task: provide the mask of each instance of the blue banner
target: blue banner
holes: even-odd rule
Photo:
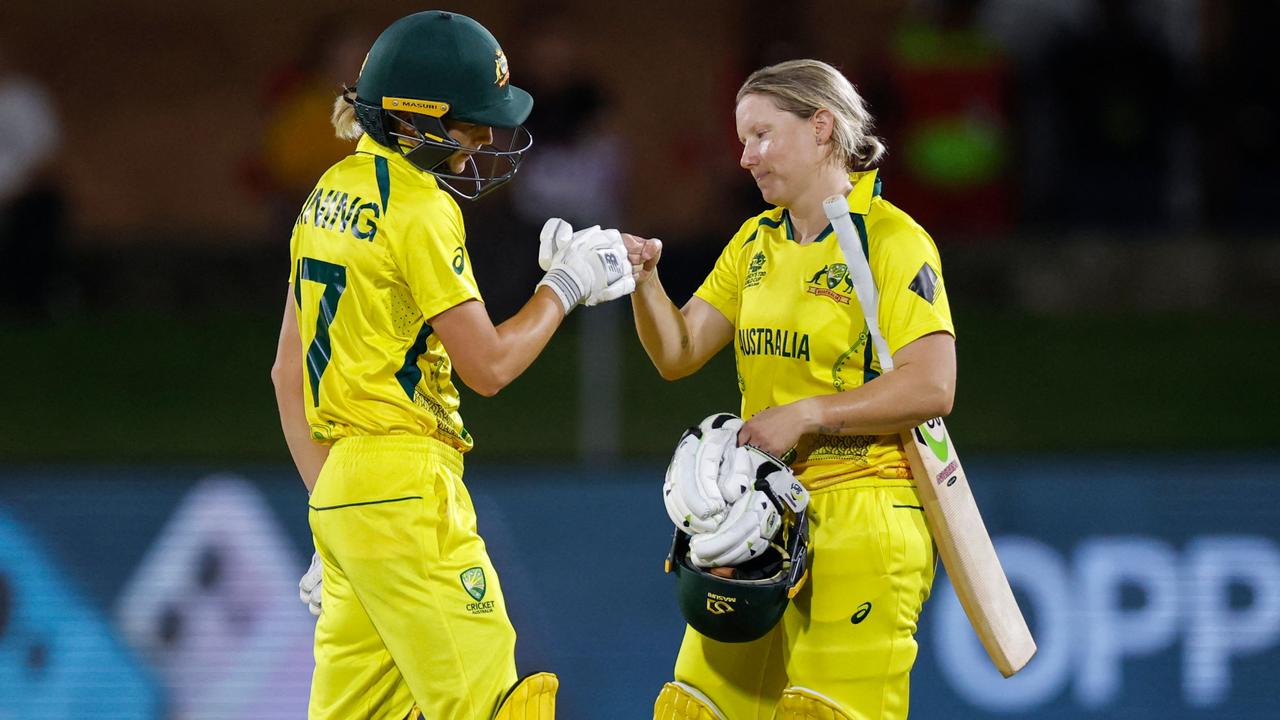
[[[1019,676],[1003,680],[990,665],[942,573],[925,608],[918,636],[922,653],[912,677],[912,714],[921,718],[1258,718],[1274,716],[1272,679],[1280,665],[1280,490],[1274,458],[1093,458],[967,460],[966,465],[989,530],[1039,645],[1039,653]],[[242,469],[235,474],[149,468],[0,470],[0,720],[92,717],[241,719],[298,718],[305,713],[313,620],[297,597],[296,584],[311,554],[304,491],[290,470]],[[662,466],[593,473],[584,468],[471,467],[465,475],[519,635],[520,672],[548,669],[561,675],[560,716],[572,718],[648,718],[657,689],[669,678],[683,627],[662,564],[672,531],[659,499]]]

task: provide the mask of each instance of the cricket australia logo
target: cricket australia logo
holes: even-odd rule
[[[499,87],[505,87],[509,82],[510,77],[508,61],[503,51],[499,47],[495,54],[495,84]]]
[[[854,291],[854,285],[849,273],[848,266],[840,262],[821,267],[807,282],[807,292],[811,294],[828,297],[840,304],[849,304],[851,295]]]
[[[743,285],[744,289],[758,286],[763,280],[767,271],[763,269],[767,258],[762,252],[757,252],[752,258],[748,267],[746,277]]]
[[[486,580],[483,568],[478,566],[467,569],[460,574],[460,579],[463,587],[466,591],[476,602],[467,604],[466,609],[473,614],[493,613],[494,600],[483,601],[487,588]]]
[[[482,567],[474,567],[463,571],[460,575],[460,579],[464,589],[474,600],[479,601],[483,599],[487,589],[485,575]]]

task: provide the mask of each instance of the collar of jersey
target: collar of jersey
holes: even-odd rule
[[[375,141],[366,134],[361,137],[357,144],[356,153],[366,154],[386,158],[388,162],[410,172],[412,177],[420,178],[423,183],[433,187],[438,187],[438,183],[435,177],[429,173],[420,170],[411,164],[398,152]]]
[[[850,173],[849,178],[853,187],[847,198],[849,206],[851,212],[864,216],[869,213],[871,203],[874,197],[881,196],[882,183],[878,177],[878,168],[866,171]],[[781,219],[785,229],[785,236],[787,240],[794,240],[793,226],[789,214],[789,210],[784,208],[781,215]],[[829,223],[814,241],[815,244],[824,241],[832,232],[832,228]]]
[[[878,175],[878,168],[860,172],[853,172],[848,175],[853,187],[847,198],[849,207],[851,212],[864,216],[868,214],[873,198],[880,195],[882,185]]]

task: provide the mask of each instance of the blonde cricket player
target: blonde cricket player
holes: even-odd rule
[[[472,275],[461,210],[446,188],[465,198],[475,198],[509,180],[532,141],[522,127],[533,103],[530,95],[511,85],[507,58],[491,34],[470,18],[446,12],[421,12],[397,20],[380,35],[369,52],[355,88],[337,98],[333,120],[340,136],[359,140],[354,153],[325,172],[297,218],[291,242],[292,267],[273,375],[281,421],[290,450],[310,494],[309,518],[317,554],[299,589],[319,618],[315,636],[315,668],[308,716],[313,720],[479,720],[553,717],[557,680],[547,672],[518,679],[514,659],[515,638],[499,579],[476,528],[474,509],[462,480],[464,455],[474,444],[461,419],[454,373],[482,395],[493,395],[528,367],[572,308],[620,297],[634,289],[634,275],[619,233],[596,228],[559,238],[558,251],[545,259],[549,270],[528,302],[514,317],[494,327]],[[507,129],[508,142],[494,144],[495,129]]]
[[[663,378],[674,379],[693,373],[727,344],[733,344],[742,399],[738,441],[780,456],[795,448],[794,474],[809,491],[809,578],[769,634],[750,642],[718,642],[688,627],[675,664],[674,680],[659,692],[654,718],[727,718],[731,720],[816,717],[873,719],[906,717],[918,619],[934,578],[935,550],[898,432],[950,411],[955,387],[954,332],[936,248],[926,231],[884,197],[876,165],[885,148],[871,133],[873,122],[855,88],[835,69],[819,61],[798,60],[764,68],[751,75],[738,93],[734,119],[743,148],[740,161],[773,209],[747,220],[729,241],[706,280],[683,308],[677,308],[664,291],[656,270],[662,243],[624,235],[635,262],[644,264],[632,301],[639,338]],[[849,208],[866,231],[861,239],[882,292],[878,319],[898,370],[882,375],[843,255],[823,210],[823,199],[835,194],[847,196]]]

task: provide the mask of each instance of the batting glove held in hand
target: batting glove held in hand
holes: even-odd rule
[[[323,565],[317,553],[313,553],[313,557],[310,566],[299,582],[299,596],[301,601],[307,605],[312,615],[319,616],[322,611],[322,581]]]
[[[717,567],[738,565],[757,556],[766,549],[781,525],[781,517],[773,502],[764,492],[753,490],[730,505],[726,518],[714,532],[695,535],[690,540],[690,560],[699,567]]]
[[[726,502],[731,504],[752,490],[768,490],[785,508],[797,514],[802,513],[806,509],[809,497],[808,490],[796,479],[788,466],[772,454],[750,445],[731,448],[731,457],[726,458],[725,464],[732,469],[722,474],[719,488]]]
[[[767,548],[781,526],[782,513],[789,511],[797,515],[805,512],[809,498],[808,492],[788,467],[775,457],[753,446],[732,447],[723,464],[731,470],[720,475],[720,490],[729,507],[724,521],[712,532],[693,536],[690,542],[690,561],[701,567],[720,567],[737,565],[756,557]]]
[[[550,270],[552,266],[563,254],[566,249],[576,240],[588,233],[601,229],[598,224],[586,229],[575,231],[567,221],[559,218],[549,218],[544,225],[540,233],[539,258],[539,266],[545,272]]]
[[[540,235],[539,264],[548,273],[539,284],[548,286],[560,299],[566,315],[579,303],[592,306],[621,297],[634,291],[635,280],[621,234],[616,230],[603,230],[596,226],[575,232],[568,223],[558,218],[551,218],[545,223]]]
[[[664,486],[664,504],[670,518],[676,526],[690,535],[714,531],[726,517],[727,504],[719,488],[728,482],[728,475],[734,468],[733,458],[737,445],[737,434],[742,425],[741,419],[727,413],[718,413],[705,419],[682,435],[666,475]]]

